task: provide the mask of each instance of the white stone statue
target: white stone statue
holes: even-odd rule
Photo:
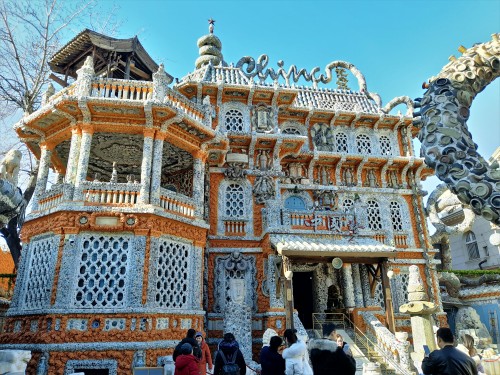
[[[10,182],[17,187],[20,168],[20,164],[22,156],[21,150],[12,149],[7,152],[0,165],[0,178],[4,179]]]

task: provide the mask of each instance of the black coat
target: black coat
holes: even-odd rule
[[[244,357],[235,341],[228,343],[226,341],[222,341],[219,345],[219,349],[215,357],[214,368],[214,375],[220,375],[222,372],[222,368],[224,364],[220,351],[223,352],[228,363],[230,362],[236,352],[236,358],[235,362],[238,366],[240,370],[240,375],[246,375],[246,363]]]
[[[183,343],[189,343],[193,348],[193,354],[197,359],[201,359],[202,354],[201,350],[196,339],[188,337],[185,337],[175,348],[173,354],[173,361],[175,362],[176,359],[178,355],[182,354],[180,349]]]
[[[274,349],[269,346],[264,346],[261,351],[260,356],[260,363],[262,368],[261,375],[283,375],[285,372],[285,361],[282,356],[282,355],[278,353],[276,349]]]
[[[475,362],[471,357],[457,349],[451,345],[447,345],[443,349],[434,351],[422,361],[422,370],[424,374],[429,375],[477,375],[478,371]]]
[[[326,339],[317,339],[311,341],[309,345],[310,357],[314,375],[330,375],[334,373],[337,375],[354,375],[356,371],[356,363],[353,357],[346,354],[341,347],[340,347],[333,341]]]

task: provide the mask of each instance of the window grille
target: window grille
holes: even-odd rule
[[[245,218],[244,195],[244,191],[242,186],[238,184],[231,184],[226,188],[225,199],[225,213],[226,217],[231,218],[238,218],[240,219]]]
[[[368,219],[368,223],[369,229],[374,230],[381,230],[382,228],[382,219],[381,217],[379,204],[375,201],[374,200],[370,200],[366,203],[368,203],[367,211]]]
[[[390,211],[393,230],[399,232],[403,231],[403,222],[402,218],[401,207],[399,203],[394,201],[393,201],[391,202],[390,203]]]
[[[381,154],[384,155],[391,155],[392,153],[391,143],[389,138],[386,136],[381,136],[379,140],[380,142],[380,146]]]
[[[471,231],[470,231],[466,233],[465,243],[467,248],[468,254],[470,260],[477,259],[481,256],[479,256],[479,251],[475,234]]]
[[[351,210],[351,209],[354,205],[354,201],[350,199],[345,199],[342,204],[342,208],[344,212],[347,212]]]
[[[363,134],[359,134],[356,138],[357,149],[358,153],[365,154],[371,154],[372,152],[371,143],[370,139],[367,135]]]
[[[293,127],[287,127],[282,130],[282,134],[300,135],[302,135],[300,131],[300,130],[297,129]]]
[[[125,306],[128,286],[126,277],[129,259],[130,243],[130,238],[124,236],[114,237],[88,235],[83,237],[80,249],[81,250],[80,263],[77,277],[78,278],[74,302],[75,306],[83,308],[113,308]]]
[[[225,114],[225,123],[226,131],[231,132],[243,132],[244,125],[243,116],[242,112],[238,110],[234,109],[229,109]]]
[[[336,145],[336,151],[340,153],[346,153],[348,152],[348,148],[347,135],[344,133],[338,133],[335,135]]]
[[[159,243],[158,250],[157,271],[155,275],[156,279],[152,281],[155,286],[155,294],[154,299],[155,303],[158,307],[169,308],[185,308],[188,303],[189,287],[189,253],[190,245],[183,243],[176,242],[166,239]]]
[[[30,248],[30,257],[28,269],[28,279],[23,300],[24,305],[26,309],[37,309],[47,307],[50,302],[50,295],[52,287],[53,273],[53,265],[51,260],[53,259],[51,247],[52,239],[48,238],[42,240],[34,241]]]

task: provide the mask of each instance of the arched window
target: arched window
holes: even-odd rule
[[[244,218],[245,216],[244,195],[244,191],[242,186],[238,184],[231,184],[226,188],[225,197],[225,213],[226,217],[231,218]]]
[[[368,204],[367,210],[368,222],[369,229],[374,231],[383,229],[382,228],[382,219],[381,217],[379,204],[374,200],[370,200],[366,203]]]
[[[367,135],[363,134],[359,134],[356,138],[357,152],[363,154],[371,154],[372,152],[372,148],[370,139]]]
[[[295,196],[289,196],[285,201],[285,208],[289,210],[295,210],[297,211],[306,210],[306,206],[304,201],[301,197]]]
[[[292,127],[287,127],[282,130],[282,134],[300,135],[302,135],[299,129]]]
[[[478,259],[479,257],[479,251],[475,234],[471,231],[465,233],[465,243],[467,248],[469,259]]]
[[[389,138],[387,136],[383,135],[379,138],[379,139],[381,154],[384,155],[391,155],[392,153],[391,143]]]
[[[348,152],[347,135],[344,133],[340,132],[335,135],[336,147],[336,151],[340,153],[346,153]]]
[[[397,232],[403,231],[403,223],[402,218],[401,207],[399,203],[394,201],[393,201],[391,202],[390,203],[390,212],[393,230]]]
[[[342,208],[344,212],[347,212],[351,210],[351,209],[354,205],[354,201],[350,199],[345,199],[342,204]]]
[[[240,111],[236,109],[229,109],[225,114],[225,127],[226,131],[231,132],[242,132],[244,129],[243,113]]]

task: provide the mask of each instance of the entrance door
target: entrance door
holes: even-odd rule
[[[313,327],[312,315],[313,311],[313,272],[293,272],[293,293],[294,307],[297,311],[300,319],[306,329],[312,329]]]

